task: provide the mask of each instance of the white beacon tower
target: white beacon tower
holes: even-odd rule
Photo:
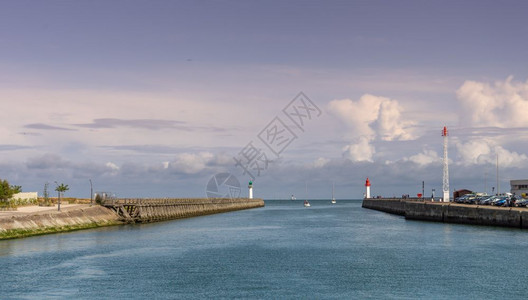
[[[448,146],[448,131],[446,126],[445,125],[442,131],[443,141],[443,202],[450,202],[449,183],[448,160],[448,154],[447,150]]]
[[[252,181],[249,181],[248,187],[249,189],[249,199],[253,199],[253,185]]]
[[[371,185],[368,177],[367,177],[365,185],[366,189],[365,196],[366,199],[371,198],[370,193],[370,187]]]

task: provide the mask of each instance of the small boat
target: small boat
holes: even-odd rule
[[[304,206],[306,207],[310,207],[310,204],[307,199],[304,201]],[[307,197],[308,197],[307,188],[307,181],[306,184],[305,188],[306,196]]]
[[[332,204],[336,204],[336,200],[334,196],[334,184],[333,182],[332,191],[332,197],[331,202]]]
[[[295,195],[292,195],[291,198],[292,202],[293,201],[297,199],[293,196]]]

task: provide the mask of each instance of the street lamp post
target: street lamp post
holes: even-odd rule
[[[58,188],[59,186],[57,182],[55,180],[56,187],[57,185],[58,199],[58,203],[57,201],[58,205],[58,211],[60,211],[60,206],[61,202],[60,195],[61,197],[60,193],[61,193],[59,189]]]
[[[91,194],[90,202],[90,206],[94,205],[93,204],[93,188],[91,179],[89,179],[90,185],[90,196]]]

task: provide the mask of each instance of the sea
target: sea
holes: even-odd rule
[[[528,298],[528,231],[518,229],[412,221],[399,216],[362,208],[360,200],[338,200],[334,205],[328,200],[311,200],[311,207],[304,207],[301,200],[266,200],[266,207],[261,208],[147,224],[126,225],[0,241],[0,299],[524,299]]]

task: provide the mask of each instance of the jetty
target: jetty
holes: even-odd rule
[[[173,199],[112,199],[103,201],[102,206],[109,208],[117,214],[122,221],[129,223],[142,223],[198,216],[233,211],[261,207],[265,206],[263,199],[241,198],[205,198]]]
[[[145,223],[184,218],[262,207],[265,205],[263,199],[231,198],[174,198],[170,199],[111,199],[105,200],[99,205],[79,204],[63,206],[59,212],[55,206],[47,207],[32,206],[28,207],[22,207],[18,210],[0,212],[0,240],[85,229],[106,226],[135,223]]]
[[[362,203],[362,207],[402,216],[406,219],[432,221],[450,223],[511,227],[515,228],[528,229],[528,209],[516,207],[501,207],[485,205],[473,205],[461,204],[450,202],[437,202],[429,201],[419,198],[365,198]]]

